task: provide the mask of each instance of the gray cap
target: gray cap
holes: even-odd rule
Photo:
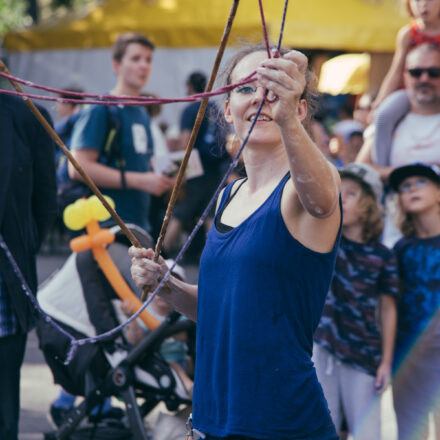
[[[383,186],[379,173],[370,166],[366,164],[358,162],[353,162],[339,169],[341,177],[347,177],[352,178],[362,184],[364,188],[371,192],[375,198],[376,202],[380,203],[382,198]]]

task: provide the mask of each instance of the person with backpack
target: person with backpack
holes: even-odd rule
[[[72,154],[99,188],[114,200],[117,211],[123,221],[135,224],[151,232],[149,217],[151,194],[160,195],[173,187],[174,179],[151,171],[150,162],[154,150],[150,127],[149,115],[143,106],[111,106],[93,105],[83,110],[74,128],[71,144]],[[117,77],[117,83],[111,94],[116,95],[139,96],[149,77],[152,67],[153,43],[143,35],[134,33],[125,33],[118,36],[113,47],[113,68]],[[74,180],[81,181],[81,176],[73,166],[69,163],[69,175]],[[113,140],[108,134],[115,129]]]

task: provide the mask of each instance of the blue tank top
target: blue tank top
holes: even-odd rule
[[[266,440],[308,439],[333,440],[338,438],[330,418],[329,411],[311,359],[314,332],[319,322],[332,276],[341,230],[331,253],[321,253],[310,250],[298,242],[289,232],[282,218],[280,204],[283,188],[290,176],[286,175],[263,204],[238,226],[226,233],[220,233],[213,224],[202,255],[199,276],[197,323],[197,353],[194,395],[193,426],[203,433],[222,438],[237,435]],[[231,191],[232,183],[225,189],[218,212],[220,213]]]

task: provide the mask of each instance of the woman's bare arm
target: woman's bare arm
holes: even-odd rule
[[[307,212],[314,217],[323,218],[331,216],[335,211],[338,204],[340,185],[340,180],[337,170],[325,157],[314,143],[301,122],[306,117],[307,109],[307,104],[301,97],[306,84],[305,74],[307,69],[307,58],[301,52],[291,51],[282,58],[273,58],[264,62],[262,68],[256,69],[259,73],[259,82],[277,95],[279,99],[271,105],[273,118],[279,126],[282,138],[287,154],[293,182],[300,201]]]
[[[137,286],[141,288],[148,286],[152,292],[166,273],[168,268],[163,258],[160,258],[158,263],[153,262],[154,250],[148,249],[131,247],[128,252],[132,258],[132,265],[131,269],[132,277]],[[172,306],[175,310],[184,315],[191,320],[196,321],[197,315],[197,299],[198,287],[181,281],[171,275],[165,286],[159,291],[158,295]]]
[[[410,25],[407,25],[399,30],[396,41],[396,48],[390,68],[383,81],[376,98],[372,104],[373,112],[385,98],[400,87],[402,83],[402,79],[405,63],[406,56],[409,50],[410,36]]]

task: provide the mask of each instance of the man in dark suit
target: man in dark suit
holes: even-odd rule
[[[0,94],[0,232],[33,293],[37,288],[36,253],[56,214],[56,189],[54,151],[53,142],[22,99]],[[27,332],[33,328],[36,315],[3,249],[0,250],[0,440],[17,440],[18,436],[20,369],[23,361]]]

